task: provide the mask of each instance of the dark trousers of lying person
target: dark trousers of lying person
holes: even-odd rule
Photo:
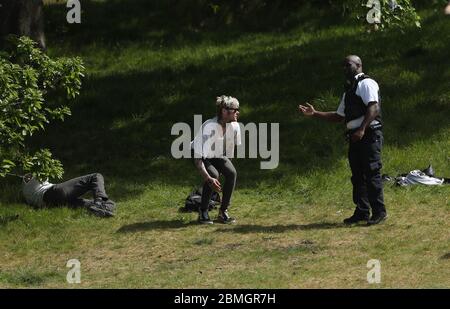
[[[51,206],[68,205],[76,207],[90,206],[93,201],[91,200],[81,198],[85,193],[92,192],[94,200],[100,199],[106,202],[109,198],[105,190],[104,179],[102,175],[98,173],[94,173],[88,175],[82,176],[54,185],[46,191],[43,197],[45,203]]]

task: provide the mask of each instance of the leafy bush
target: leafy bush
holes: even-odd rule
[[[376,23],[383,29],[393,28],[402,30],[410,26],[420,27],[420,17],[417,13],[415,8],[411,0],[379,0],[375,1],[365,0],[345,0],[343,3],[343,11],[349,14],[364,23],[367,23],[367,16],[370,15],[374,17],[375,10],[379,9],[379,21]],[[375,4],[378,3],[379,7]]]
[[[78,95],[81,88],[81,81],[85,70],[81,58],[64,58],[53,60],[37,48],[37,44],[27,37],[16,37],[12,36],[8,38],[9,45],[5,51],[0,52],[0,178],[11,172],[31,173],[39,179],[50,177],[62,178],[63,172],[62,163],[52,158],[51,152],[47,149],[42,149],[30,155],[25,138],[32,136],[37,130],[44,130],[46,124],[55,119],[63,121],[65,117],[71,114],[70,108],[66,104],[62,98],[73,99]]]

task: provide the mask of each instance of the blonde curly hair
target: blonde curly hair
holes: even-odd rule
[[[218,97],[216,97],[216,99],[217,115],[219,119],[221,118],[221,114],[222,108],[239,108],[239,102],[236,98],[231,96],[222,95]]]

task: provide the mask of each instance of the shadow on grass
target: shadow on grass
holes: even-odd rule
[[[161,220],[157,220],[155,221],[141,222],[123,226],[117,230],[117,233],[126,233],[144,231],[154,230],[169,229],[179,229],[194,225],[198,225],[197,221],[187,222],[180,220],[171,220],[167,221]]]
[[[447,253],[442,256],[441,257],[442,260],[450,260],[450,252],[448,253]]]
[[[0,227],[3,226],[4,226],[10,222],[11,222],[15,221],[19,219],[19,215],[17,214],[13,215],[3,216],[0,216]]]
[[[20,268],[13,272],[4,272],[0,270],[0,283],[3,283],[19,287],[34,287],[39,286],[45,283],[50,280],[58,278],[61,276],[58,272],[54,271],[41,272],[37,270],[29,268]]]
[[[300,225],[295,224],[285,225],[272,225],[268,226],[256,225],[239,225],[228,228],[217,229],[217,232],[229,232],[246,234],[249,233],[283,233],[288,231],[303,230],[321,230],[334,229],[345,228],[360,227],[363,225],[355,225],[349,226],[342,223],[328,222],[318,222],[320,223],[315,223]]]
[[[269,226],[255,225],[233,225],[226,227],[221,227],[216,230],[218,232],[248,233],[283,233],[287,231],[300,230],[320,230],[344,228],[359,227],[363,225],[357,225],[349,226],[342,223],[328,222],[321,222],[312,224],[298,225],[294,224],[286,225],[273,225]],[[158,220],[156,221],[141,222],[123,226],[116,231],[119,233],[126,233],[144,231],[166,229],[180,229],[195,225],[198,225],[197,221],[193,221],[187,222],[179,220],[170,220],[168,221]]]

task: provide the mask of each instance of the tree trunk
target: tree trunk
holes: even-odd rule
[[[0,38],[3,39],[6,35],[11,34],[22,36],[28,36],[38,43],[39,47],[44,50],[46,49],[43,16],[43,0],[0,0]]]

